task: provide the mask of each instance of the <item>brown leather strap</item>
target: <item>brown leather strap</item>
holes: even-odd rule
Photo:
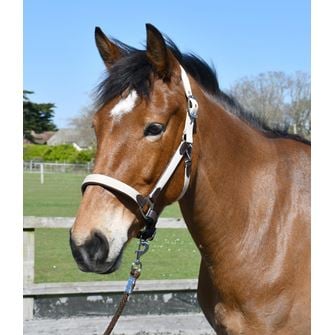
[[[129,295],[128,293],[124,293],[120,301],[117,309],[116,312],[113,317],[108,326],[103,334],[104,335],[110,335],[116,324],[123,311],[124,308],[128,300]]]
[[[141,271],[134,268],[135,269],[132,268],[130,273],[130,277],[128,281],[129,284],[130,282],[130,286],[129,288],[127,283],[127,285],[126,290],[123,295],[120,301],[117,309],[113,317],[108,326],[103,334],[104,335],[110,335],[116,324],[122,313],[130,295],[132,292],[136,284],[137,279],[140,277]]]

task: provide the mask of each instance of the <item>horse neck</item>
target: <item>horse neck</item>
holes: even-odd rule
[[[200,106],[193,152],[194,158],[190,189],[180,203],[182,212],[191,234],[203,257],[211,265],[220,264],[224,258],[229,263],[229,257],[235,257],[239,247],[245,247],[242,240],[246,238],[247,231],[252,231],[250,225],[258,225],[257,218],[252,218],[253,212],[250,208],[252,194],[251,189],[252,181],[259,166],[270,159],[270,145],[268,140],[258,131],[252,128],[236,116],[228,112],[212,98],[200,90],[195,93]]]

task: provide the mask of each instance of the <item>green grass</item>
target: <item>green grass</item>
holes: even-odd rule
[[[81,272],[78,268],[71,254],[68,240],[69,234],[67,229],[36,229],[35,282],[62,282],[85,281],[124,280],[128,278],[130,266],[135,257],[135,251],[137,247],[138,240],[132,240],[125,250],[121,267],[116,273],[105,275],[101,275]],[[143,267],[141,279],[173,279],[196,278],[198,273],[200,258],[199,254],[189,233],[186,229],[159,229],[154,240],[150,244],[150,249],[142,258]]]
[[[44,184],[40,184],[40,176],[36,173],[24,173],[24,184],[23,188],[24,202],[24,216],[39,216],[52,217],[56,216],[63,217],[70,217],[75,216],[81,198],[80,187],[81,183],[85,176],[84,175],[66,174],[45,174],[44,179]]]
[[[80,186],[86,175],[61,173],[55,174],[45,174],[44,179],[44,184],[40,184],[40,175],[37,173],[24,173],[24,185],[23,189],[24,201],[24,216],[67,217],[71,217],[75,216],[80,203],[81,195]],[[164,210],[161,216],[164,217],[181,217],[180,210],[178,204],[173,204]]]
[[[125,250],[121,268],[115,273],[107,275],[100,275],[89,273],[84,273],[79,270],[72,256],[69,245],[69,234],[67,229],[36,229],[35,256],[35,282],[61,282],[115,280],[126,280],[129,274],[129,269],[135,256],[138,240],[132,240]],[[150,251],[143,256],[143,271],[140,279],[171,279],[196,278],[198,273],[200,258],[199,254],[189,233],[186,229],[159,229],[154,240],[150,244]],[[24,216],[71,217],[75,216],[81,199],[80,186],[85,175],[67,174],[45,174],[45,180],[43,185],[40,184],[39,174],[24,173]],[[161,215],[165,217],[182,217],[177,203],[166,208]]]

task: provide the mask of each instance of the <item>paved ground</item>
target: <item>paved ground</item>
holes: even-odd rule
[[[115,328],[113,335],[213,335],[215,334],[202,314],[179,314],[177,315],[122,316]],[[101,335],[107,326],[110,320],[109,318],[95,317],[77,318],[60,319],[56,320],[52,319],[43,319],[27,321],[24,322],[24,335]]]

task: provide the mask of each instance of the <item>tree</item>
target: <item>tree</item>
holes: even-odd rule
[[[264,121],[271,127],[279,128],[283,130],[289,128],[291,132],[296,133],[303,137],[310,139],[310,112],[311,108],[310,87],[310,76],[302,72],[297,72],[292,75],[288,75],[282,72],[269,72],[262,73],[254,77],[245,77],[238,81],[230,88],[230,92],[246,110],[248,110]]]
[[[32,130],[37,133],[41,133],[45,131],[53,131],[58,130],[56,126],[53,122],[55,104],[51,103],[34,103],[29,99],[28,95],[35,93],[24,89],[23,94],[23,134],[24,138],[29,140],[33,142]]]
[[[310,139],[311,125],[311,88],[310,75],[302,72],[296,72],[292,77],[289,84],[290,104],[286,107],[288,107],[287,113],[293,121],[294,126],[299,134],[306,138]]]
[[[70,124],[79,130],[80,136],[82,138],[89,144],[93,146],[97,145],[96,144],[96,140],[94,132],[92,126],[92,121],[94,113],[94,108],[92,107],[83,107],[79,115],[71,119],[70,120]]]

